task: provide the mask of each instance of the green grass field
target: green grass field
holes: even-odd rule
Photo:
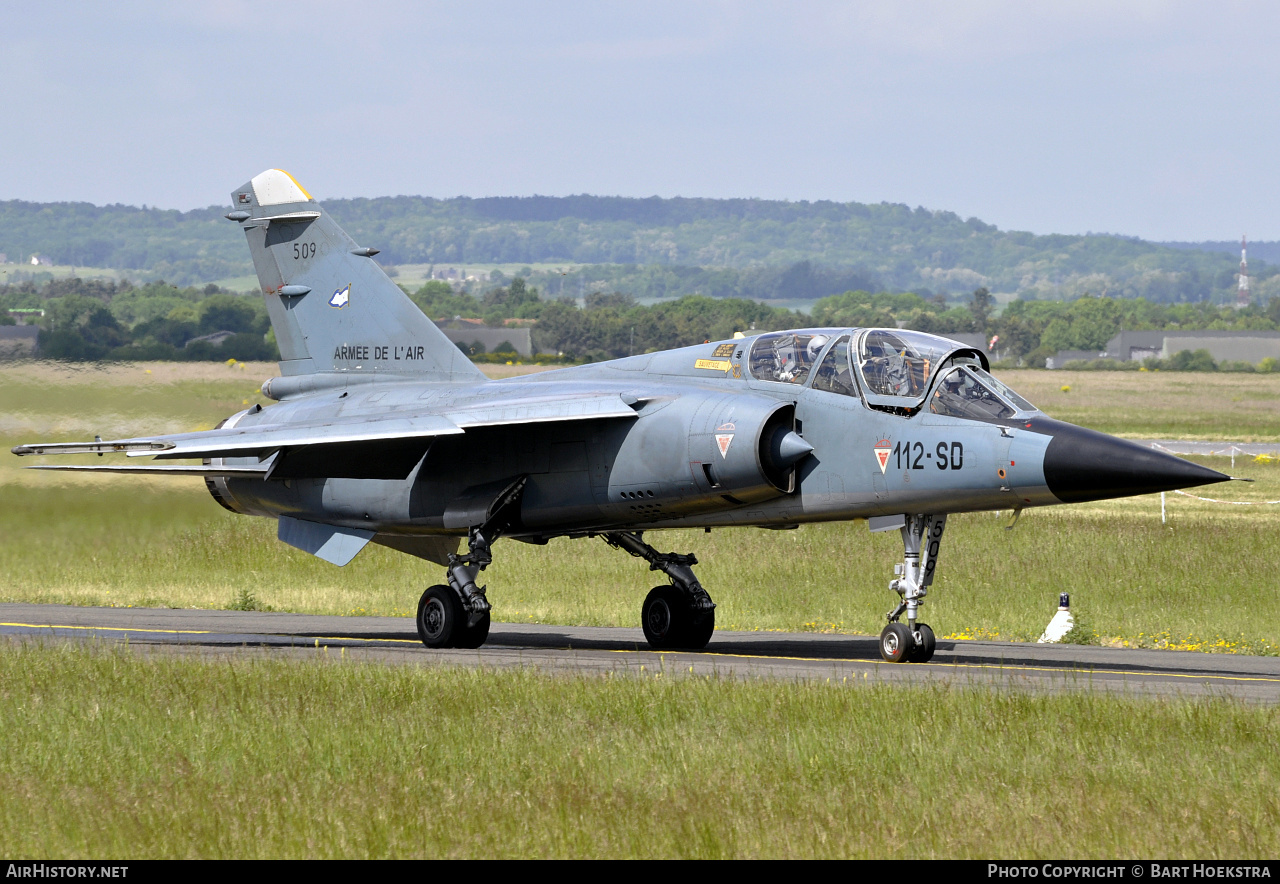
[[[9,855],[57,857],[346,857],[772,857],[1239,858],[1275,856],[1280,849],[1280,710],[1223,700],[1140,700],[1078,692],[1044,696],[1006,690],[914,689],[677,677],[574,677],[429,667],[389,668],[330,660],[311,663],[256,658],[204,659],[65,646],[0,649],[0,732],[7,736],[0,762],[0,839]]]
[[[1278,506],[1231,506],[1168,495],[1169,523],[1161,524],[1159,496],[1025,512],[1012,532],[1005,529],[1007,513],[953,516],[925,616],[942,636],[1035,640],[1056,608],[1057,593],[1069,590],[1086,639],[1100,643],[1273,654],[1280,651],[1280,600],[1267,575],[1277,551]],[[53,474],[21,470],[22,461],[4,454],[0,468],[0,600],[88,604],[223,608],[248,601],[280,610],[338,614],[409,615],[425,587],[440,580],[439,567],[372,545],[345,568],[336,568],[275,541],[273,522],[229,514],[214,503],[199,480]],[[863,523],[811,525],[787,533],[738,528],[710,533],[675,531],[655,535],[663,547],[699,554],[699,576],[716,598],[720,628],[877,633],[895,597],[886,588],[902,549],[895,534],[870,534]],[[156,364],[84,371],[37,365],[0,371],[0,411],[5,446],[37,439],[85,439],[107,426],[120,434],[205,428],[253,400],[266,368]],[[642,563],[592,540],[556,540],[544,548],[503,541],[486,576],[497,620],[636,626],[640,601],[656,579]],[[1112,374],[1091,396],[1098,413],[1075,417],[1094,426],[1139,383],[1156,383],[1150,403],[1171,402],[1151,423],[1199,419],[1205,396],[1184,392],[1185,375]],[[1258,482],[1209,487],[1203,496],[1243,500],[1280,500],[1280,465],[1241,459],[1234,472]],[[556,574],[575,574],[579,583],[556,583]],[[1259,377],[1235,375],[1245,388]],[[1225,458],[1203,461],[1224,470]]]
[[[1000,378],[1053,417],[1117,435],[1135,438],[1199,439],[1209,441],[1241,441],[1280,442],[1280,374],[1248,374],[1196,372],[1104,372],[1019,370],[999,372]]]

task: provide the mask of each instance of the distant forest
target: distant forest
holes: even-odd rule
[[[810,300],[851,290],[890,290],[959,296],[980,286],[1032,300],[1068,300],[1085,294],[1138,297],[1161,303],[1233,300],[1238,257],[1222,243],[1162,244],[1105,234],[1040,236],[998,229],[975,218],[895,204],[576,196],[480,199],[407,197],[323,201],[326,208],[357,240],[381,249],[380,263],[448,265],[570,263],[590,265],[557,281],[561,293],[584,294],[599,289],[645,298],[695,294],[775,300]],[[186,286],[252,273],[247,250],[236,226],[222,218],[227,206],[183,212],[112,204],[0,202],[0,250],[13,262],[42,253],[58,264],[121,269],[142,281],[164,280]],[[1280,257],[1280,245],[1254,245],[1254,293],[1263,301],[1280,293],[1278,268],[1261,257]]]
[[[575,299],[549,298],[518,276],[505,285],[490,287],[477,297],[436,279],[405,293],[431,318],[475,317],[491,327],[531,325],[535,345],[558,361],[593,361],[729,338],[733,333],[810,326],[899,326],[940,334],[971,333],[1000,337],[1000,353],[1012,363],[1043,367],[1047,358],[1064,349],[1098,350],[1121,329],[1280,329],[1280,299],[1242,309],[1208,303],[1161,304],[1143,298],[1083,297],[1069,301],[1014,301],[999,312],[988,290],[977,288],[958,306],[939,295],[927,300],[916,293],[851,291],[819,299],[807,315],[750,299],[691,296],[644,306],[624,293],[591,293],[581,307]],[[167,283],[132,284],[63,278],[40,286],[29,283],[0,287],[0,326],[22,320],[37,323],[41,356],[68,361],[277,359],[278,352],[261,295],[231,293],[212,286],[179,288]],[[516,359],[515,353],[486,354],[479,343],[461,348],[476,358]]]

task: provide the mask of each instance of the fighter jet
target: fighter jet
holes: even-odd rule
[[[660,551],[645,536],[666,528],[793,528],[811,522],[867,520],[871,531],[900,531],[905,553],[888,588],[896,595],[879,643],[886,662],[927,662],[934,653],[935,635],[919,615],[936,572],[948,514],[1038,507],[1135,495],[1225,481],[1223,473],[1110,436],[1052,419],[990,374],[983,351],[933,334],[887,328],[811,328],[772,332],[502,380],[488,380],[371,260],[378,250],[353,241],[288,173],[269,169],[234,191],[228,219],[244,230],[281,354],[281,376],[264,382],[262,392],[277,404],[240,411],[209,431],[81,443],[27,444],[12,449],[16,455],[111,453],[152,460],[139,464],[41,465],[48,469],[201,476],[215,501],[234,513],[276,519],[279,540],[342,567],[371,541],[443,566],[444,582],[425,588],[417,608],[417,632],[427,648],[480,647],[489,633],[491,603],[479,579],[501,537],[539,545],[553,538],[595,538],[645,561],[669,581],[650,590],[640,609],[644,635],[653,648],[704,649],[713,635],[716,604],[695,575],[695,555]]]

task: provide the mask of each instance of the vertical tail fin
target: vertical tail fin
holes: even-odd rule
[[[336,371],[412,374],[426,379],[450,382],[484,381],[484,376],[386,275],[371,257],[377,250],[359,247],[287,172],[268,169],[232,193],[233,211],[227,215],[244,229],[281,353],[281,372],[286,376]]]

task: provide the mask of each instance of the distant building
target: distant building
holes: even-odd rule
[[[19,326],[0,326],[0,359],[9,359],[32,358],[38,355],[38,337],[40,329],[35,326],[17,325]]]
[[[1108,342],[1105,352],[1106,357],[1122,361],[1138,361],[1153,357],[1162,357],[1166,331],[1121,331]]]
[[[473,271],[469,273],[465,268],[457,268],[453,267],[437,268],[433,267],[428,273],[428,278],[446,281],[474,282],[478,281],[482,282],[490,279],[490,273],[486,271]]]
[[[1280,331],[1228,330],[1158,330],[1154,331],[1122,331],[1113,337],[1102,351],[1063,350],[1052,357],[1050,367],[1062,367],[1066,362],[1104,358],[1120,361],[1141,361],[1148,358],[1167,359],[1181,351],[1207,350],[1216,362],[1230,360],[1255,364],[1268,357],[1280,358]]]
[[[483,319],[477,318],[465,318],[460,316],[456,316],[450,319],[435,320],[435,324],[442,329],[452,330],[475,329],[482,329],[487,327]]]
[[[535,354],[531,338],[531,329],[527,327],[509,327],[493,328],[484,325],[482,320],[455,318],[456,319],[436,321],[436,324],[450,341],[468,348],[478,343],[485,348],[485,352],[494,352],[497,347],[504,343],[510,343],[515,351],[515,355],[528,358]]]
[[[29,259],[29,264],[37,266],[52,266],[54,262],[50,257],[44,254],[32,254]]]
[[[214,346],[221,346],[228,339],[236,335],[236,332],[225,330],[221,330],[210,334],[193,338],[185,343],[184,348],[188,348],[199,342],[206,342]]]
[[[1167,358],[1180,351],[1189,350],[1207,349],[1215,361],[1229,360],[1256,363],[1267,357],[1280,358],[1280,331],[1264,331],[1242,330],[1238,331],[1176,331],[1166,332],[1161,357]]]
[[[16,320],[18,325],[27,325],[43,317],[45,313],[44,309],[34,308],[14,308],[7,311],[8,315]]]

